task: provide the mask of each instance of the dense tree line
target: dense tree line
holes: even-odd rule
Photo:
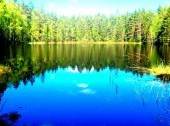
[[[6,43],[28,42],[33,41],[31,42],[43,41],[48,42],[53,41],[53,42],[76,41],[80,41],[91,42],[102,41],[121,42],[125,41],[132,42],[132,41],[137,42],[170,42],[170,7],[166,6],[167,7],[160,7],[157,12],[141,10],[136,11],[132,13],[128,13],[120,16],[107,16],[99,14],[95,16],[77,16],[79,17],[74,16],[70,17],[60,16],[59,17],[54,14],[48,14],[42,11],[36,9],[29,5],[21,4],[17,3],[16,0],[11,0],[7,2],[6,0],[0,0],[0,38]]]

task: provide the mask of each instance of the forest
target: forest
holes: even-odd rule
[[[137,10],[132,13],[127,13],[122,15],[116,16],[114,15],[108,16],[100,14],[93,16],[74,16],[70,17],[62,16],[57,16],[57,14],[49,13],[43,11],[35,8],[29,4],[28,5],[19,3],[15,0],[9,0],[11,1],[4,0],[0,0],[0,32],[1,44],[13,44],[35,42],[71,42],[69,41],[78,42],[131,42],[157,43],[160,44],[170,42],[170,6],[159,7],[155,13],[155,11]]]

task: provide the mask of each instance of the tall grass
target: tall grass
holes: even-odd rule
[[[160,65],[154,66],[151,68],[150,69],[151,73],[155,75],[167,74],[170,75],[170,64],[168,65],[158,64]]]

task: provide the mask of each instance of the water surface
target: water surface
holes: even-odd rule
[[[2,115],[7,113],[16,112],[22,116],[15,122],[10,122],[10,120],[4,120],[12,125],[41,126],[47,125],[50,126],[111,126],[115,125],[126,126],[168,126],[170,123],[170,116],[169,112],[170,102],[170,92],[169,82],[165,83],[155,76],[142,73],[130,69],[131,66],[151,67],[153,65],[159,62],[169,63],[168,46],[164,47],[152,47],[137,45],[57,45],[30,45],[26,47],[9,48],[5,50],[1,56],[1,63],[8,65],[13,69],[12,74],[8,75],[2,76],[0,80],[1,84],[1,109],[0,114]],[[164,48],[165,52],[160,52],[160,48]]]

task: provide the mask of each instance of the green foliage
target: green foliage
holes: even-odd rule
[[[2,0],[0,3],[0,36],[6,44],[8,42],[9,44],[21,42],[21,43],[26,42],[30,42],[30,41],[34,42],[38,41],[51,42],[59,42],[76,41],[89,42],[104,41],[125,42],[123,41],[132,42],[132,41],[139,42],[165,42],[169,41],[170,37],[170,27],[169,23],[170,17],[170,7],[159,8],[157,13],[150,11],[141,10],[130,13],[120,16],[112,16],[108,17],[104,15],[89,16],[67,17],[62,16],[58,17],[53,14],[48,14],[42,11],[34,9],[28,5],[21,5],[14,1],[8,1]]]
[[[22,15],[22,10],[21,6],[20,6],[16,3],[12,1],[10,2],[4,2],[0,3],[0,22],[1,20],[0,27],[1,37],[2,37],[8,41],[12,41],[15,42],[20,41],[24,41],[25,33],[26,35],[27,30],[24,29],[27,27],[27,19],[25,15],[23,13]]]
[[[158,40],[162,42],[170,42],[170,7],[169,7],[165,9],[165,13],[161,24],[160,27],[157,37]]]

